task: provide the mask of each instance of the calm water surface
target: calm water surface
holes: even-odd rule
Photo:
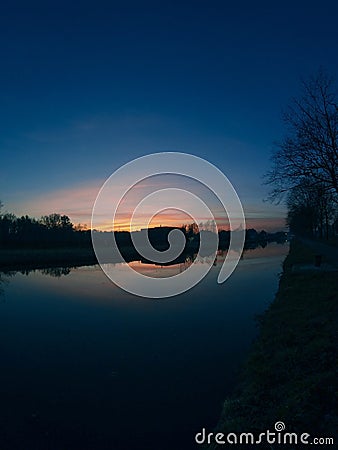
[[[270,244],[267,248],[248,251],[230,279],[222,285],[216,283],[219,267],[215,266],[202,282],[187,293],[168,299],[143,299],[123,292],[109,281],[97,265],[62,271],[37,271],[1,276],[0,311],[0,403],[1,407],[0,434],[0,450],[138,450],[194,450],[194,435],[203,427],[211,429],[218,420],[224,398],[230,393],[236,383],[239,365],[243,360],[256,332],[254,316],[263,311],[272,300],[277,288],[282,262],[288,251],[288,245]],[[161,271],[175,269],[146,266],[147,270],[155,276]]]

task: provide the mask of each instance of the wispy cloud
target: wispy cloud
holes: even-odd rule
[[[14,207],[14,211],[13,212],[19,215],[26,214],[37,217],[55,212],[68,215],[74,223],[80,223],[78,222],[89,224],[92,209],[97,195],[102,184],[102,180],[98,180],[72,187],[53,191],[42,194],[36,195],[23,202],[18,202]]]
[[[14,213],[18,215],[28,214],[32,216],[37,217],[55,212],[68,215],[74,224],[81,223],[90,226],[92,210],[97,196],[105,180],[92,180],[77,185],[33,196],[25,201],[18,201],[13,209]],[[184,212],[175,209],[175,202],[170,196],[170,190],[168,195],[164,194],[158,204],[145,205],[134,219],[132,226],[134,230],[146,227],[153,214],[156,213],[151,222],[151,226],[168,225],[178,226],[192,222],[188,204]],[[171,177],[164,180],[159,177],[152,177],[136,185],[124,198],[119,207],[115,220],[115,229],[129,230],[131,218],[138,203],[150,193],[160,189],[171,187],[177,187],[177,178]],[[285,224],[284,214],[281,209],[267,208],[250,203],[244,204],[247,226],[259,229],[271,230],[284,228]],[[201,196],[208,205],[213,213],[219,228],[228,229],[228,221],[226,212],[221,209],[219,204],[215,203],[213,198],[207,198],[205,191],[201,192]],[[102,218],[98,217],[99,229],[111,230],[113,225],[108,214],[112,207],[107,204],[107,211],[102,211]],[[132,173],[129,179],[124,180],[126,188],[134,183]],[[189,190],[192,186],[188,179],[185,186],[178,186]],[[202,214],[198,214],[199,221],[206,221]],[[113,203],[119,200],[112,198]],[[195,189],[194,193],[198,194]]]

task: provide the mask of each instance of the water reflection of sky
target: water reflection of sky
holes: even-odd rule
[[[217,284],[219,266],[213,266],[207,277],[190,291],[175,297],[160,300],[135,297],[119,289],[106,277],[97,265],[71,269],[69,275],[51,276],[45,271],[34,271],[27,274],[17,273],[9,278],[4,288],[4,302],[0,303],[0,337],[2,364],[0,390],[0,401],[4,412],[3,427],[12,443],[11,448],[19,448],[23,441],[27,448],[57,448],[50,441],[57,438],[58,448],[69,448],[70,438],[74,444],[73,448],[91,449],[96,448],[120,450],[142,448],[158,450],[156,443],[161,442],[161,450],[180,448],[191,450],[194,433],[204,426],[211,429],[217,422],[223,400],[235,384],[238,367],[256,331],[254,315],[263,311],[272,299],[278,285],[278,276],[287,247],[271,245],[268,257],[263,256],[267,249],[248,252],[231,277],[222,285]]]
[[[10,278],[2,274],[2,281],[7,282],[1,286],[2,290],[11,279],[11,285],[15,278],[13,289],[17,289],[24,293],[26,289],[53,295],[70,298],[74,301],[88,301],[96,303],[109,301],[113,303],[117,301],[138,298],[130,294],[125,293],[106,277],[98,265],[92,265],[73,268],[53,268],[12,273]],[[273,243],[264,248],[259,247],[255,249],[245,251],[234,274],[232,275],[233,281],[229,280],[223,284],[225,290],[237,280],[236,272],[240,272],[243,277],[243,268],[252,271],[256,265],[259,272],[264,264],[270,264],[272,259],[280,259],[281,254],[286,254],[288,246]],[[140,261],[134,261],[127,264],[135,270],[150,277],[170,277],[181,273],[192,265],[192,258],[187,258],[186,262],[172,265],[166,265],[146,264]],[[208,264],[213,261],[213,265],[206,279],[202,281],[201,286],[195,288],[194,293],[200,289],[207,290],[211,293],[217,290],[217,275],[227,255],[227,251],[218,251],[216,258],[202,258],[193,262],[197,265]],[[116,270],[124,271],[126,267],[125,263],[114,264]]]

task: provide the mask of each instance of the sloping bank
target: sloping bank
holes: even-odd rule
[[[242,368],[241,381],[233,397],[226,400],[217,428],[210,440],[211,444],[203,446],[209,449],[224,448],[230,445],[215,444],[215,432],[223,432],[225,437],[217,440],[223,440],[231,433],[238,434],[252,432],[255,437],[266,430],[275,431],[274,424],[281,420],[285,425],[285,432],[310,433],[309,441],[315,437],[333,437],[335,444],[329,447],[334,448],[338,441],[336,432],[338,420],[337,409],[337,380],[338,344],[337,340],[338,320],[338,279],[337,272],[310,271],[298,272],[291,268],[304,263],[313,263],[314,255],[310,250],[298,241],[292,241],[290,251],[284,263],[278,291],[275,299],[267,310],[259,319],[259,333],[247,360]],[[253,446],[251,444],[239,445],[239,438],[234,448],[294,448],[293,445],[262,444]],[[233,443],[235,439],[233,435],[231,439]]]

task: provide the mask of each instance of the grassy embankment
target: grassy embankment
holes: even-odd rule
[[[329,245],[333,247],[338,247],[338,237],[336,236],[334,237],[329,237],[328,239],[324,238],[322,238],[318,239],[318,241],[323,243],[327,245]]]
[[[338,418],[337,411],[337,380],[338,280],[337,272],[311,272],[293,273],[292,265],[313,262],[314,256],[312,252],[295,240],[291,245],[290,252],[284,263],[284,269],[276,298],[265,313],[259,318],[259,334],[243,367],[241,382],[233,397],[225,401],[220,421],[216,429],[224,433],[254,432],[258,434],[268,429],[274,431],[274,422],[283,421],[286,426],[286,432],[308,433],[313,437],[334,437],[337,443],[336,427]],[[224,448],[224,444],[218,446],[214,444],[209,449]],[[236,444],[236,448],[249,448],[248,444],[243,447]]]

